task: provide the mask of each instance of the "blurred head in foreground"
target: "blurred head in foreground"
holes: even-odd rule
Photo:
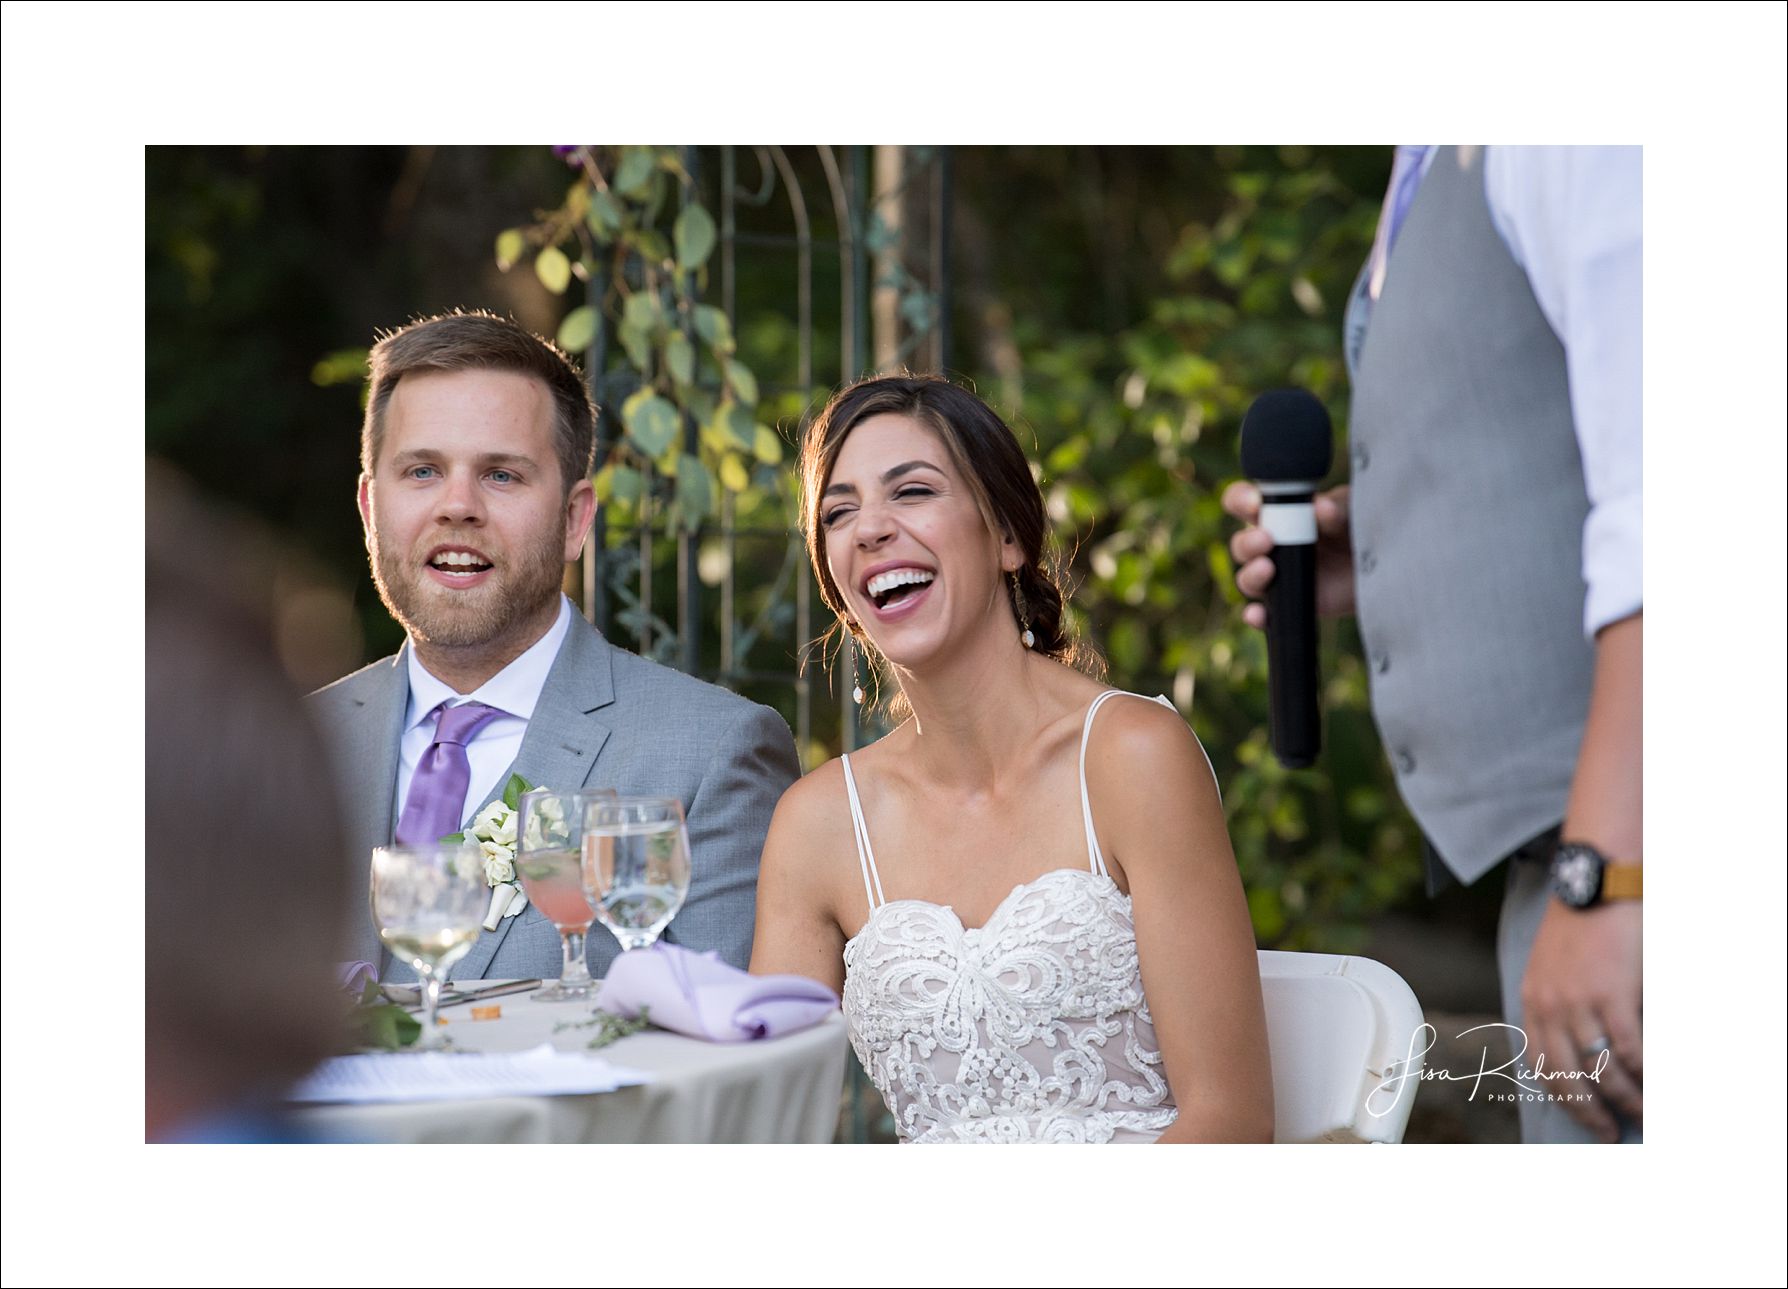
[[[334,978],[350,887],[342,859],[335,794],[323,751],[293,684],[278,662],[266,603],[265,539],[204,507],[172,473],[151,462],[148,490],[146,580],[146,1118],[150,1141],[207,1136],[207,1124],[261,1114],[284,1086],[340,1047],[344,1006]]]

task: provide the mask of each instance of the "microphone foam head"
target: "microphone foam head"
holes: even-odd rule
[[[1244,474],[1252,480],[1269,482],[1320,481],[1332,468],[1333,434],[1330,416],[1321,402],[1305,389],[1291,387],[1268,391],[1257,397],[1245,415],[1241,428],[1240,457]]]

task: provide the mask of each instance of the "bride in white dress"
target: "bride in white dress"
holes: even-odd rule
[[[823,598],[898,686],[902,724],[878,742],[823,766],[793,786],[779,804],[762,859],[752,971],[807,974],[840,990],[854,1049],[891,1109],[901,1141],[1271,1141],[1272,1090],[1255,946],[1213,773],[1190,729],[1168,703],[1113,691],[1073,665],[1082,656],[1064,629],[1062,597],[1044,562],[1047,529],[1042,497],[1011,430],[977,397],[935,377],[880,377],[844,389],[810,428],[802,448],[804,527]]]

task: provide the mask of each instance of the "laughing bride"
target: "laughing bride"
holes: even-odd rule
[[[828,763],[793,786],[779,804],[762,859],[752,971],[803,973],[840,989],[854,1049],[889,1106],[901,1141],[1271,1141],[1272,1089],[1255,945],[1212,769],[1187,725],[1168,703],[1110,689],[1078,667],[1088,655],[1066,634],[1061,593],[1045,563],[1045,508],[1025,457],[1010,429],[977,397],[939,378],[901,376],[864,380],[839,393],[809,429],[802,448],[803,518],[810,556],[826,604],[898,686],[894,714],[906,719],[877,743]]]

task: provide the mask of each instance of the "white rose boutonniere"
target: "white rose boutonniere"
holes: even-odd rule
[[[482,846],[485,853],[483,866],[487,882],[492,887],[516,881],[516,877],[512,857],[494,842],[483,842]]]
[[[515,774],[508,780],[500,797],[485,807],[464,832],[445,837],[443,841],[476,841],[480,844],[485,878],[492,891],[491,903],[483,924],[485,930],[494,930],[502,918],[515,916],[526,908],[528,899],[518,883],[514,864],[517,832],[517,811],[521,795],[532,788],[522,776]]]
[[[475,819],[470,830],[473,835],[486,842],[513,848],[516,840],[517,806],[513,806],[502,798],[491,802]]]

